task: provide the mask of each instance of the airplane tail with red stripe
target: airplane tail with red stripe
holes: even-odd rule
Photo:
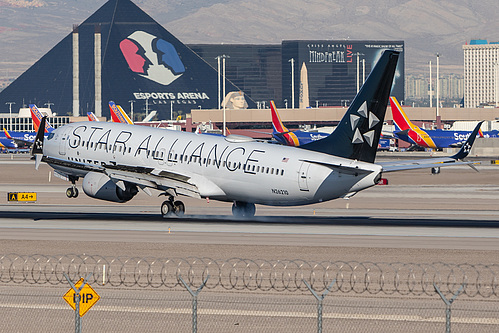
[[[109,106],[111,113],[112,120],[113,122],[129,124],[133,124],[133,121],[129,118],[121,107],[122,106],[116,105],[113,101],[109,101]]]
[[[93,112],[87,112],[87,116],[90,122],[91,121],[96,121],[98,122],[99,120],[95,115]]]
[[[29,106],[31,113],[32,118],[34,127],[36,132],[37,132],[41,122],[42,118],[44,117],[39,110],[35,104],[29,104]],[[54,129],[47,120],[45,123],[45,133],[51,133]]]
[[[300,144],[299,140],[295,134],[287,129],[282,122],[276,108],[274,101],[270,101],[271,111],[272,117],[273,133],[273,137],[279,142],[286,145],[293,146],[299,146]]]
[[[284,134],[289,132],[289,131],[284,125],[281,120],[279,115],[277,112],[276,107],[274,101],[270,101],[271,111],[272,116],[273,134]]]
[[[403,110],[401,106],[395,97],[391,96],[393,97],[390,97],[390,104],[392,112],[392,116],[395,124],[398,128],[399,132],[400,131],[410,130],[416,128],[418,127],[412,123]]]

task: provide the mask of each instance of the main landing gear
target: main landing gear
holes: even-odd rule
[[[162,203],[161,208],[161,213],[163,217],[164,218],[169,217],[174,215],[179,216],[183,216],[185,212],[185,206],[183,202],[181,201],[175,201],[173,196],[170,196],[167,200]]]
[[[75,184],[78,179],[77,177],[70,177],[70,182],[71,180],[72,186],[66,189],[66,196],[69,198],[77,198],[79,193],[78,189]]]
[[[255,214],[256,209],[254,204],[253,203],[249,203],[237,201],[235,201],[232,206],[232,212],[235,218],[236,217],[253,217]]]

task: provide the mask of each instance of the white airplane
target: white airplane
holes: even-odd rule
[[[476,135],[471,135],[468,141],[456,155],[449,157],[389,163],[374,163],[378,143],[399,54],[394,51],[385,51],[334,132],[326,138],[296,148],[260,142],[241,136],[212,136],[117,123],[97,122],[72,123],[56,129],[44,141],[43,130],[46,119],[41,123],[32,152],[36,159],[36,169],[43,160],[74,185],[67,190],[67,197],[77,197],[75,182],[83,177],[83,190],[89,197],[116,202],[126,202],[133,198],[141,188],[147,194],[152,195],[150,188],[161,190],[168,199],[161,204],[162,216],[181,215],[185,212],[185,205],[175,198],[180,195],[233,202],[232,211],[235,216],[252,217],[255,213],[255,204],[278,206],[307,205],[343,197],[349,197],[360,191],[376,185],[384,172],[471,163],[459,160],[467,156]]]

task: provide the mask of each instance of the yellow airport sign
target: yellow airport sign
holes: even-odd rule
[[[91,286],[87,282],[80,292],[80,296],[79,313],[80,317],[83,317],[88,310],[100,299],[100,297]],[[76,306],[75,299],[76,294],[74,290],[70,288],[63,297],[66,302],[76,311]],[[85,279],[81,278],[75,285],[76,289],[79,289]]]
[[[35,201],[37,200],[37,193],[35,192],[9,192],[8,195],[8,201],[20,201],[24,202]]]

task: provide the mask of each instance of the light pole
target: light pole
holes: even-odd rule
[[[288,61],[291,62],[291,90],[292,98],[291,96],[292,102],[292,109],[296,108],[295,107],[294,87],[294,58],[292,58]]]
[[[440,115],[439,114],[439,75],[439,53],[436,53],[437,60],[436,69],[436,102],[437,104],[436,109],[436,113],[437,119]],[[438,123],[438,118],[437,121]]]
[[[225,92],[226,87],[225,80],[226,58],[230,58],[229,57],[228,55],[222,55],[223,64],[223,96],[224,100],[225,100],[226,96],[226,90]],[[223,106],[223,136],[226,136],[226,105],[227,101],[225,101],[224,101]]]
[[[173,120],[173,101],[171,101],[171,118],[170,118],[172,122]]]
[[[430,60],[429,62],[429,90],[430,104],[430,108],[432,108],[432,99],[433,95],[432,86],[432,64]]]
[[[357,92],[359,91],[360,87],[360,82],[359,84],[360,78],[360,58],[358,57],[365,54],[358,52],[355,54],[357,57],[357,71],[356,84]]]
[[[134,122],[133,107],[133,103],[134,105],[135,100],[129,100],[131,108],[131,118],[132,122]]]
[[[4,104],[9,104],[9,116],[10,114],[9,119],[10,117],[9,122],[9,131],[12,131],[12,112],[11,108],[12,104],[17,104],[14,102],[7,102]]]
[[[365,68],[365,59],[362,59],[363,69],[363,73],[362,84],[364,84],[365,80],[365,73],[366,75]]]
[[[221,100],[220,95],[220,88],[221,84],[220,79],[220,60],[222,56],[218,56],[214,58],[217,59],[218,67],[217,73],[218,83],[218,98],[217,102],[218,106],[218,110],[220,110],[220,106]]]

